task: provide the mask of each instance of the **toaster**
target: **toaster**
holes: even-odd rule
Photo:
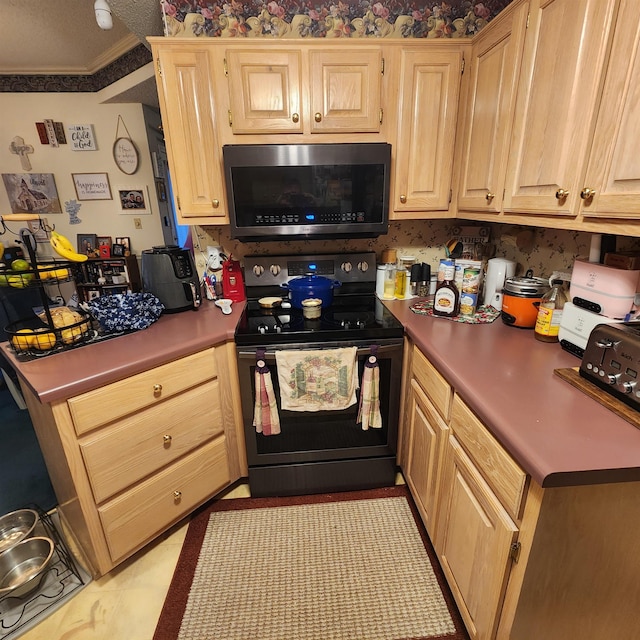
[[[612,324],[621,323],[623,320],[612,319],[580,307],[570,302],[566,302],[564,306],[560,322],[558,337],[561,347],[565,350],[581,358],[583,355],[588,342],[589,337],[593,329],[600,324]]]
[[[603,324],[596,326],[591,333],[579,369],[579,374],[606,392],[619,399],[626,404],[636,409],[640,409],[640,323],[625,323],[614,324]]]
[[[196,273],[196,268],[192,257],[189,251],[173,245],[157,246],[151,249],[142,251],[141,258],[143,289],[157,297],[163,304],[167,313],[199,308],[201,301],[200,281]]]

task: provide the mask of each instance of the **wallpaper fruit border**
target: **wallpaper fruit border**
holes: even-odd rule
[[[211,2],[206,0],[162,0],[162,7],[166,36],[195,37],[210,37],[347,38],[383,37],[398,38],[447,38],[470,37],[478,32],[494,17],[509,4],[512,0],[486,0],[482,2],[467,0],[451,0],[447,2],[428,0],[387,0],[383,2],[373,2],[368,0],[315,2],[311,0],[259,0]]]

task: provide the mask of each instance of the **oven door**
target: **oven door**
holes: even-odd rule
[[[276,435],[257,434],[253,423],[255,388],[256,349],[252,347],[237,347],[243,419],[249,472],[249,481],[252,496],[277,495],[294,495],[327,491],[350,490],[388,486],[395,484],[397,439],[402,361],[402,341],[395,339],[357,343],[358,378],[361,382],[365,363],[373,344],[378,346],[377,356],[380,375],[379,391],[382,428],[363,430],[357,419],[360,388],[357,392],[357,402],[345,410],[306,412],[282,410],[276,360],[276,350],[288,349],[301,350],[345,347],[345,343],[323,343],[276,345],[266,351],[264,359],[270,371],[279,413],[281,432]]]

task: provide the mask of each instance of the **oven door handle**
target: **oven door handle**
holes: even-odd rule
[[[397,351],[402,349],[402,342],[392,345],[378,345],[377,354],[378,358],[382,357],[387,353],[393,351]],[[238,349],[237,354],[239,359],[250,359],[255,360],[257,348],[242,349]],[[264,359],[268,362],[275,362],[276,351],[289,350],[287,349],[276,349],[278,348],[265,351]],[[366,356],[370,353],[371,345],[365,345],[367,346],[358,347],[356,355],[359,358]],[[301,351],[305,351],[314,350],[313,347],[309,347],[305,345],[304,347],[296,350]],[[330,347],[334,349],[341,347]]]

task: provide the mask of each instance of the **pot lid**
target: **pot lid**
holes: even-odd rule
[[[506,279],[502,292],[523,296],[540,296],[549,290],[549,284],[547,279],[530,276],[512,277]]]

